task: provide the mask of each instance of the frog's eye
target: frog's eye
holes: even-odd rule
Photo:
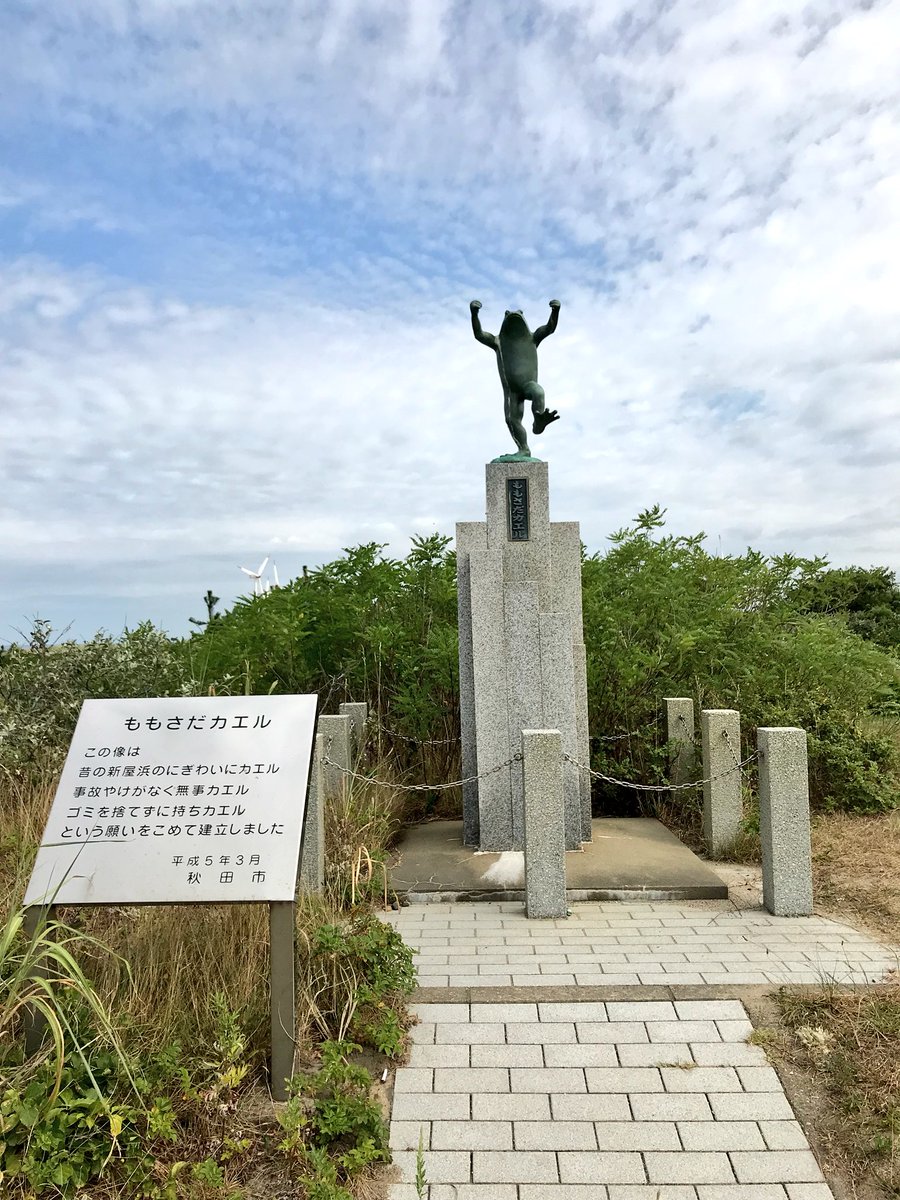
[[[516,310],[517,315],[523,315],[523,310]]]
[[[505,316],[507,316],[511,315],[510,312],[510,310],[505,310]]]

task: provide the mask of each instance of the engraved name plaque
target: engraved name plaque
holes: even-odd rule
[[[511,541],[529,541],[529,506],[528,483],[527,478],[509,478],[507,484],[508,536]]]

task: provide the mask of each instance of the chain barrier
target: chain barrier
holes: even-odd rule
[[[684,730],[690,743],[696,748],[701,744],[694,729],[689,728],[687,720],[683,713],[679,713],[677,719],[679,724],[684,727]]]
[[[709,777],[684,784],[666,785],[648,785],[635,783],[614,778],[597,771],[583,764],[567,753],[563,753],[564,760],[569,762],[577,768],[588,772],[590,776],[604,782],[637,791],[664,793],[691,789],[712,783],[731,774],[736,770],[741,770],[758,757],[758,752],[754,752],[746,759],[725,771]]]
[[[734,747],[732,744],[728,730],[724,727],[721,732],[721,735],[727,745],[736,768],[740,766],[739,759]]]
[[[366,784],[390,788],[397,791],[417,792],[422,791],[444,791],[487,778],[523,760],[523,753],[517,752],[509,759],[480,774],[449,783],[437,784],[404,784],[391,781],[379,780],[373,777],[359,773],[336,762],[325,753],[322,760],[324,765],[335,768],[345,775]]]
[[[392,738],[422,746],[431,746],[448,745],[456,743],[460,740],[456,737],[442,739],[420,739],[403,734],[395,730],[390,729],[381,722],[375,719],[374,723],[381,732]]]

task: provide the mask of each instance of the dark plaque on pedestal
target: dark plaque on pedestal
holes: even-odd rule
[[[526,478],[508,478],[507,483],[507,503],[509,540],[518,541],[529,541],[529,507],[528,482]]]

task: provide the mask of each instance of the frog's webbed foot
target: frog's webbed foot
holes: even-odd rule
[[[542,433],[547,426],[560,418],[557,410],[545,410],[534,415],[533,427],[533,431],[536,435]]]

